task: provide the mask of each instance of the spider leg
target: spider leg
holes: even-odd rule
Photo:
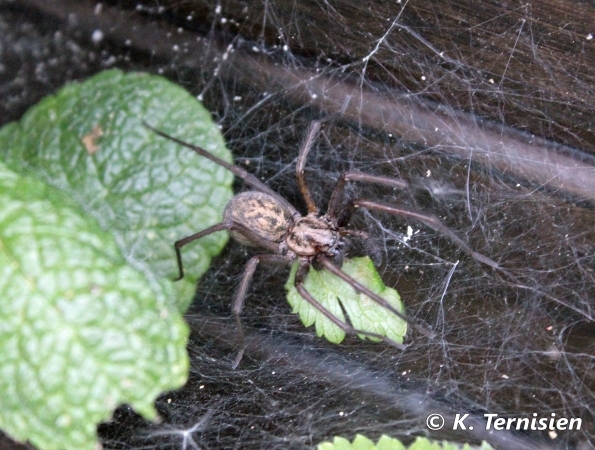
[[[390,303],[380,296],[374,293],[337,267],[329,258],[321,254],[318,259],[327,270],[343,280],[350,285],[357,291],[364,294],[376,303],[388,310],[406,322],[422,334],[431,339],[433,338],[433,334],[422,326],[414,322],[392,306]]]
[[[240,315],[242,310],[245,298],[256,268],[260,262],[278,264],[286,264],[290,262],[286,257],[276,254],[264,254],[262,255],[257,255],[251,258],[246,265],[238,290],[232,304],[232,312],[235,319],[237,331],[237,339],[239,350],[232,364],[232,368],[235,369],[241,361],[245,349],[243,328]]]
[[[500,265],[491,259],[475,251],[464,241],[435,217],[430,215],[426,215],[416,212],[364,199],[353,199],[342,212],[338,222],[340,226],[345,226],[356,208],[363,207],[368,209],[386,212],[397,215],[414,218],[422,222],[431,228],[441,233],[447,237],[462,250],[478,261],[511,276],[507,271],[503,269]]]
[[[174,248],[176,253],[176,257],[179,271],[179,277],[172,281],[177,281],[181,280],[184,276],[183,261],[182,263],[181,251],[180,251],[183,246],[193,241],[222,230],[227,230],[231,228],[231,223],[219,223],[199,232],[192,235],[179,240],[174,243]]]
[[[213,155],[201,147],[188,143],[165,133],[151,126],[147,123],[143,121],[143,125],[159,135],[163,137],[195,151],[198,155],[202,156],[210,160],[232,172],[236,176],[242,179],[246,184],[259,191],[272,196],[287,208],[293,217],[298,211],[285,199],[269,187],[256,178],[254,175],[239,167],[229,163]]]
[[[369,238],[369,236],[367,232],[360,230],[359,230],[340,229],[339,232],[341,236],[352,236],[361,239],[365,240]]]
[[[172,281],[178,281],[184,277],[184,273],[182,259],[180,250],[184,245],[216,232],[224,230],[233,230],[241,233],[259,247],[269,250],[276,253],[278,249],[278,244],[263,238],[259,235],[241,224],[234,222],[222,222],[185,238],[179,240],[174,243],[179,272],[179,277]]]
[[[378,339],[402,350],[407,347],[402,344],[397,342],[387,337],[371,332],[356,329],[338,319],[320,303],[307,291],[303,285],[310,266],[310,262],[301,262],[299,267],[295,276],[294,285],[297,291],[300,295],[303,298],[332,322],[347,334],[356,335],[363,335]]]
[[[305,180],[304,169],[307,156],[312,146],[312,144],[320,129],[320,122],[316,121],[313,121],[310,126],[305,139],[301,146],[297,162],[296,168],[298,185],[307,206],[308,212],[318,214],[319,210],[312,197],[311,193]]]
[[[342,173],[333,190],[328,206],[326,215],[333,220],[336,216],[342,201],[345,185],[347,181],[359,181],[373,183],[397,188],[403,190],[408,187],[408,183],[401,179],[378,176],[371,175],[354,171]]]

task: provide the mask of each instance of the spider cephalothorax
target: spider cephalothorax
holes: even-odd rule
[[[317,217],[313,214],[310,214],[305,217],[298,218],[289,228],[285,240],[288,250],[299,256],[308,257],[312,257],[322,253],[332,255],[342,247],[344,243],[338,228],[324,217]]]
[[[382,335],[356,329],[340,320],[327,310],[306,290],[303,284],[310,268],[329,271],[349,284],[356,290],[404,320],[423,334],[431,336],[429,331],[408,319],[385,300],[342,271],[344,236],[349,235],[363,237],[365,233],[347,228],[351,215],[360,207],[413,218],[444,234],[463,250],[482,263],[503,271],[496,262],[474,251],[451,230],[434,217],[366,199],[353,199],[345,203],[342,198],[346,181],[363,181],[403,189],[408,187],[404,180],[365,174],[358,172],[346,172],[341,175],[332,193],[326,213],[321,216],[305,181],[304,172],[305,162],[313,141],[320,127],[320,122],[313,122],[299,153],[297,164],[297,178],[299,187],[307,206],[308,214],[304,217],[285,199],[244,169],[228,163],[212,155],[203,149],[168,135],[145,124],[150,129],[162,136],[189,148],[231,171],[254,190],[237,194],[225,208],[223,222],[174,243],[179,270],[179,280],[184,276],[180,249],[188,243],[218,231],[228,230],[233,238],[244,245],[262,248],[270,252],[253,256],[247,264],[238,290],[232,305],[232,311],[235,316],[239,335],[242,340],[240,315],[249,284],[259,262],[274,264],[291,264],[297,261],[299,265],[295,277],[295,288],[304,299],[346,333],[366,336],[382,340],[399,348],[404,346]],[[238,365],[243,353],[241,349],[234,363],[234,367]]]

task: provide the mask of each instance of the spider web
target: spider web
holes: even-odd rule
[[[295,178],[296,151],[312,119],[324,120],[323,129],[307,162],[307,178],[317,203],[324,208],[341,171],[352,170],[405,179],[411,187],[405,192],[359,183],[348,184],[345,196],[371,199],[415,209],[436,216],[478,251],[501,264],[512,276],[506,276],[470,258],[439,233],[419,223],[376,212],[358,211],[350,225],[370,232],[370,241],[353,247],[352,254],[370,253],[386,285],[398,289],[410,317],[436,334],[433,341],[411,332],[405,351],[349,338],[339,346],[320,339],[290,312],[283,288],[289,269],[257,271],[242,313],[248,344],[241,366],[232,371],[235,331],[229,306],[251,251],[231,242],[201,281],[188,318],[194,332],[188,347],[192,358],[191,379],[183,390],[161,397],[157,406],[164,421],[151,425],[126,407],[119,408],[112,421],[99,427],[105,449],[309,448],[338,434],[350,438],[360,432],[376,440],[383,433],[411,442],[416,435],[478,444],[483,438],[499,449],[587,449],[595,439],[595,226],[595,146],[589,105],[594,103],[593,63],[592,6],[586,3],[527,3],[401,2],[254,2],[166,1],[92,3],[13,1],[0,9],[2,122],[19,118],[27,107],[66,82],[111,66],[162,74],[186,87],[205,103],[220,126],[237,161],[305,212]],[[581,417],[581,431],[485,432],[482,415],[490,412],[507,417]],[[474,431],[428,430],[425,419],[434,412],[448,418],[468,413],[475,424]]]

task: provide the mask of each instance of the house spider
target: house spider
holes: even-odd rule
[[[307,216],[303,216],[285,199],[244,169],[228,163],[201,148],[176,138],[145,124],[150,129],[161,136],[193,150],[198,154],[229,170],[253,189],[235,195],[225,208],[223,221],[204,230],[175,242],[174,246],[180,275],[175,281],[182,279],[184,272],[180,249],[185,245],[215,232],[228,230],[233,238],[243,245],[262,248],[270,252],[253,256],[247,263],[239,287],[232,304],[232,311],[236,321],[241,348],[233,364],[234,368],[239,364],[243,354],[243,334],[240,316],[250,282],[259,263],[280,264],[290,265],[299,261],[294,283],[296,291],[311,305],[347,334],[362,335],[381,340],[402,349],[403,345],[379,334],[356,329],[334,316],[306,290],[303,284],[311,266],[316,270],[327,270],[403,320],[426,336],[433,337],[430,332],[406,317],[384,299],[367,288],[341,270],[346,236],[366,237],[364,232],[346,228],[353,213],[359,208],[380,211],[415,219],[442,233],[461,249],[480,262],[497,269],[502,270],[496,262],[476,252],[452,231],[435,217],[366,199],[352,199],[344,206],[342,199],[346,181],[361,181],[403,189],[407,188],[407,183],[403,180],[371,175],[354,171],[345,172],[341,174],[331,195],[326,213],[321,215],[304,177],[304,168],[307,156],[320,127],[320,122],[315,121],[310,125],[306,138],[301,146],[297,162],[297,181],[308,210]]]

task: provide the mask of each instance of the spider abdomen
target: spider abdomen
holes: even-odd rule
[[[288,248],[298,255],[303,256],[313,256],[318,254],[331,252],[338,244],[340,240],[340,234],[328,222],[320,218],[309,216],[298,219],[290,228],[286,240]]]
[[[224,212],[224,220],[241,224],[265,239],[272,242],[281,242],[292,222],[291,214],[273,197],[265,193],[254,191],[248,191],[236,195],[227,205]],[[258,245],[236,231],[229,232],[233,238],[240,243],[247,246],[256,246]]]

